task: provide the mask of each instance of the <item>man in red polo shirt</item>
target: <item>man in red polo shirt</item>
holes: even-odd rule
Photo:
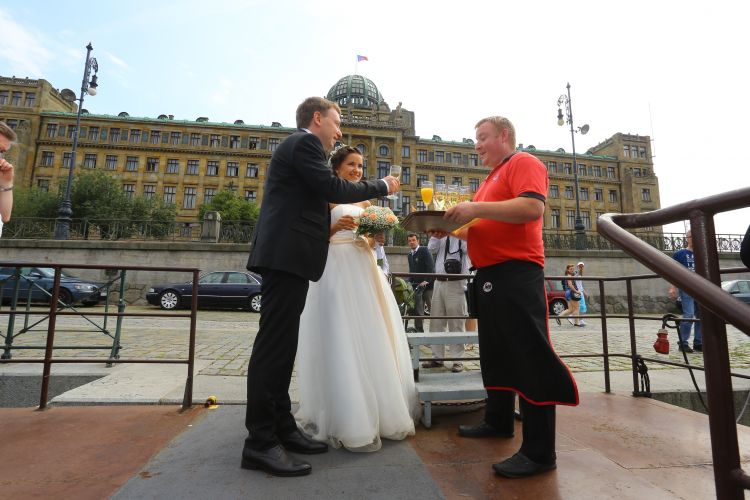
[[[478,271],[472,285],[474,311],[477,316],[482,375],[488,396],[483,423],[473,426],[460,426],[459,434],[466,437],[513,436],[515,394],[519,394],[523,425],[523,441],[520,449],[514,456],[492,466],[497,475],[514,478],[530,476],[556,468],[555,437],[555,404],[578,405],[578,393],[573,377],[554,351],[549,338],[547,305],[544,282],[544,250],[542,236],[543,219],[548,183],[546,168],[536,157],[515,149],[515,131],[511,122],[504,117],[494,116],[480,120],[476,126],[476,149],[482,161],[491,171],[476,193],[472,202],[462,203],[448,210],[445,217],[450,220],[463,223],[479,219],[458,235],[468,240],[469,257]]]

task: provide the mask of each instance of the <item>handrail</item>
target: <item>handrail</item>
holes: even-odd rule
[[[720,278],[717,249],[715,243],[715,233],[713,217],[716,213],[750,207],[750,187],[691,201],[651,212],[639,214],[605,214],[597,219],[597,231],[616,243],[636,260],[682,289],[697,300],[701,308],[699,315],[703,328],[704,363],[706,376],[706,390],[709,401],[709,423],[717,498],[737,500],[744,498],[743,488],[750,486],[747,476],[741,469],[730,372],[725,320],[750,336],[750,308],[719,288]],[[695,274],[677,262],[628,233],[624,228],[648,227],[686,220],[690,220],[695,258]]]

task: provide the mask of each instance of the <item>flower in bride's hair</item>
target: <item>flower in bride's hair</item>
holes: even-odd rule
[[[364,209],[358,220],[357,234],[375,234],[382,233],[397,226],[398,220],[390,208],[372,205]]]
[[[334,147],[331,151],[329,155],[329,160],[342,148],[346,147],[347,145],[342,143],[337,146]]]

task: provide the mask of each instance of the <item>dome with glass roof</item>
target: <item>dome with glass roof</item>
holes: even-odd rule
[[[384,103],[384,99],[373,82],[369,79],[361,75],[354,74],[343,77],[334,85],[331,88],[326,96],[327,99],[337,103],[343,108],[351,105],[356,108],[373,108],[373,106],[379,106]]]

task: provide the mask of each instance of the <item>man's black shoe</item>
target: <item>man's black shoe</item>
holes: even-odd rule
[[[324,443],[311,440],[298,429],[289,434],[279,438],[282,444],[286,450],[298,453],[307,454],[316,454],[328,452],[328,446]]]
[[[693,350],[697,352],[703,352],[702,344],[693,344]]]
[[[545,464],[534,462],[519,452],[502,462],[493,465],[492,468],[497,475],[509,478],[519,478],[531,476],[555,469],[556,469],[556,462]]]
[[[459,435],[463,437],[472,437],[476,438],[489,437],[500,437],[511,438],[515,435],[512,433],[503,433],[499,431],[494,427],[486,422],[475,425],[459,425]]]
[[[301,476],[310,474],[311,470],[311,465],[304,461],[295,458],[288,455],[285,449],[280,444],[268,449],[260,451],[244,447],[242,454],[241,468],[255,470],[259,469],[276,476]]]
[[[679,350],[683,352],[690,353],[694,352],[692,348],[687,344],[680,344],[679,346]]]

